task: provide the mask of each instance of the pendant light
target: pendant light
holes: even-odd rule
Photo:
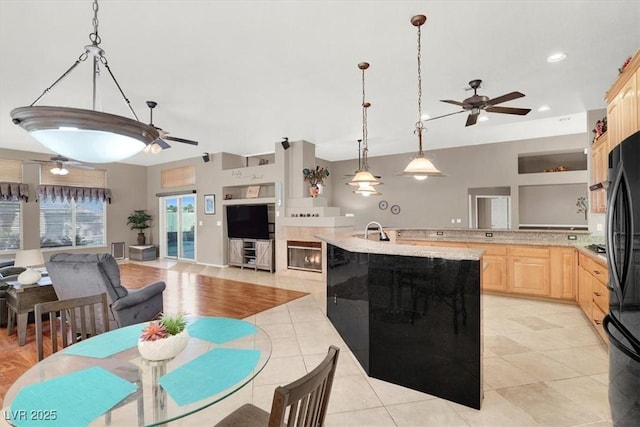
[[[12,121],[27,131],[39,142],[51,150],[63,156],[85,162],[98,163],[114,162],[131,157],[153,143],[159,136],[159,132],[152,126],[140,122],[124,92],[116,80],[100,45],[101,39],[98,33],[98,0],[93,1],[93,31],[89,36],[91,43],[68,70],[49,87],[29,106],[17,108],[11,111]],[[93,101],[92,110],[74,108],[47,106],[35,106],[41,99],[81,63],[88,59],[92,59],[93,71],[92,75],[93,91]],[[135,120],[117,115],[96,111],[97,82],[100,75],[100,64],[105,67],[125,101]]]
[[[367,117],[367,109],[372,105],[366,101],[365,92],[365,70],[369,68],[370,64],[366,62],[360,62],[357,67],[362,71],[362,161],[356,174],[352,180],[347,184],[353,186],[359,186],[353,192],[367,197],[371,195],[382,195],[373,187],[383,183],[378,181],[374,175],[370,172],[368,164],[368,140]]]
[[[411,161],[401,174],[405,176],[412,176],[418,180],[424,180],[431,176],[445,176],[442,172],[437,169],[430,159],[426,157],[423,151],[423,146],[422,135],[425,130],[422,120],[422,110],[421,106],[422,90],[421,67],[421,26],[425,23],[427,19],[425,15],[416,15],[411,18],[411,22],[417,29],[417,64],[418,86],[418,119],[414,133],[418,135],[419,149],[417,155]]]

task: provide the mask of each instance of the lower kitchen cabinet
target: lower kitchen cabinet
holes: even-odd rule
[[[481,279],[482,289],[491,291],[504,292],[508,292],[507,279],[507,247],[504,245],[482,245],[469,243],[471,244],[466,245],[470,248],[486,250],[482,258],[481,273]]]
[[[602,325],[602,321],[609,308],[609,291],[607,287],[608,279],[608,271],[606,266],[590,257],[580,253],[579,259],[578,303],[598,333],[607,344],[608,339]]]
[[[549,249],[514,248],[510,248],[508,261],[509,275],[509,291],[513,293],[537,296],[550,296],[550,268]]]

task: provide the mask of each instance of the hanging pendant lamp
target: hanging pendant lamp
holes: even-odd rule
[[[358,186],[358,189],[352,191],[356,194],[360,194],[366,197],[372,195],[380,195],[383,194],[373,187],[382,184],[369,170],[368,161],[368,140],[367,117],[367,109],[372,105],[366,101],[365,92],[365,70],[369,68],[370,64],[366,62],[360,62],[357,67],[362,71],[362,161],[356,174],[352,180],[347,184],[353,186]]]
[[[85,46],[85,50],[70,68],[49,87],[29,106],[17,108],[11,111],[12,121],[30,133],[36,140],[49,149],[63,156],[84,162],[97,163],[115,162],[133,156],[154,142],[159,136],[159,132],[153,126],[140,122],[124,92],[116,80],[100,45],[101,39],[98,33],[98,0],[93,1],[93,32],[89,36],[92,45]],[[92,110],[73,108],[36,105],[42,98],[82,62],[91,57],[93,64],[93,101]],[[115,83],[125,101],[135,120],[120,116],[106,113],[96,110],[97,81],[100,75],[100,65],[104,66]]]
[[[447,176],[439,170],[435,166],[431,160],[426,157],[423,151],[423,145],[422,134],[425,129],[422,120],[422,110],[421,106],[422,90],[421,67],[421,26],[425,23],[427,19],[425,15],[417,15],[412,17],[411,22],[417,29],[417,64],[418,86],[418,119],[414,133],[418,135],[419,149],[417,155],[411,161],[400,175],[411,176],[418,180],[424,180],[431,176]]]

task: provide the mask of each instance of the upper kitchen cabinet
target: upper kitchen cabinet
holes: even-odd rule
[[[640,130],[640,60],[640,49],[634,56],[619,76],[607,93],[605,97],[607,104],[607,123],[609,138],[609,150],[616,146],[627,137]]]
[[[609,135],[609,130],[596,140],[591,146],[591,164],[592,166],[590,178],[590,195],[591,199],[590,204],[591,212],[602,213],[606,211],[606,189],[602,184],[607,181],[608,161],[608,154],[610,150]]]

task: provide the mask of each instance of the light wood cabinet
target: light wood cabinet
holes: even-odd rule
[[[607,287],[608,277],[608,271],[606,266],[590,257],[581,253],[579,256],[579,279],[578,288],[579,298],[578,303],[598,333],[607,344],[608,339],[602,325],[602,321],[609,308],[609,291]]]
[[[575,300],[576,298],[578,275],[577,269],[578,263],[577,251],[573,248],[568,248],[552,247],[550,250],[550,297],[569,300]]]
[[[505,292],[508,290],[507,285],[507,247],[503,245],[490,245],[468,244],[469,248],[486,250],[482,258],[481,277],[482,290]]]
[[[549,256],[550,252],[549,248],[541,248],[513,246],[509,247],[508,266],[508,273],[509,277],[508,288],[510,292],[527,295],[542,296],[550,296],[550,261]]]
[[[609,131],[602,135],[591,147],[591,169],[590,185],[601,183],[607,181],[609,144]],[[605,189],[598,189],[590,192],[590,206],[591,212],[598,213],[603,213],[606,209],[606,193]]]
[[[607,103],[607,124],[609,136],[609,150],[618,145],[624,139],[640,130],[640,49],[634,56],[623,72],[619,76],[605,96]]]
[[[518,295],[542,297],[570,301],[575,301],[577,297],[578,267],[577,250],[572,247],[555,247],[455,242],[442,242],[418,240],[399,240],[398,243],[408,243],[417,245],[467,248],[484,250],[481,268],[481,286],[484,291]],[[586,297],[591,300],[590,292]]]

